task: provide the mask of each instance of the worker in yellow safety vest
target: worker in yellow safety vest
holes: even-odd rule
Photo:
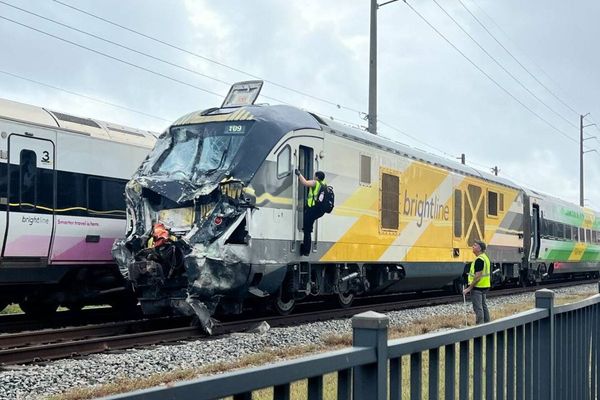
[[[491,286],[491,263],[489,258],[485,252],[486,248],[485,242],[476,239],[471,249],[477,258],[471,263],[468,275],[468,287],[463,290],[463,294],[471,293],[471,297],[476,319],[476,324],[486,323],[490,321],[490,317],[486,299],[486,294]]]
[[[317,198],[322,186],[326,184],[324,180],[326,175],[321,171],[316,171],[314,175],[314,179],[310,180],[305,179],[298,169],[295,169],[295,173],[298,177],[299,182],[304,186],[309,188],[307,200],[304,207],[303,224],[303,242],[300,247],[300,255],[307,256],[310,254],[311,246],[311,236],[313,229],[314,221],[324,215],[324,213],[317,205]]]

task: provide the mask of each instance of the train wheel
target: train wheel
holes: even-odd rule
[[[282,294],[282,290],[280,289],[277,294],[273,301],[273,306],[276,312],[280,315],[289,315],[293,310],[297,301],[293,297],[288,295]]]
[[[341,308],[348,308],[352,305],[354,298],[355,297],[353,293],[338,293],[338,302]]]
[[[26,314],[33,317],[51,317],[56,311],[59,304],[46,302],[27,300],[25,300],[21,302],[20,301],[19,305],[22,311]]]

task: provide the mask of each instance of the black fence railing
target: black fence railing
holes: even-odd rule
[[[146,400],[161,399],[199,400],[231,397],[235,400],[253,398],[253,392],[267,388],[267,392],[261,392],[255,398],[290,399],[293,387],[295,396],[310,400],[324,398],[324,385],[328,386],[325,398],[363,400],[438,399],[600,399],[599,337],[600,333],[600,294],[579,302],[558,307],[554,307],[554,292],[545,289],[535,292],[535,309],[509,317],[474,327],[388,341],[388,317],[371,311],[353,317],[353,347],[294,360],[212,376],[105,398],[110,399]]]

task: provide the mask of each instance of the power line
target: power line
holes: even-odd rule
[[[441,6],[437,0],[432,0],[454,23],[464,33],[496,64],[497,65],[525,90],[539,102],[545,106],[549,110],[557,116],[562,119],[573,127],[573,128],[578,129],[578,126],[573,123],[552,108],[541,99],[526,86],[494,57],[475,39],[472,35],[467,32],[457,20],[450,15],[446,9]]]
[[[152,55],[99,36],[41,15],[10,4],[0,0],[0,3],[19,10],[25,13],[30,14],[42,19],[83,34],[105,42],[157,61],[212,80],[226,85],[231,86],[232,82],[228,82],[199,72],[186,67]],[[68,40],[60,37],[18,22],[5,18],[12,22],[68,43],[110,58],[144,70],[148,72],[156,74],[179,83],[183,83],[203,91],[208,91],[193,84],[188,84],[175,78],[169,76],[129,62]],[[262,97],[283,104],[289,104],[289,102],[263,94]],[[208,92],[216,95],[215,92]],[[338,119],[340,121],[345,121]]]
[[[447,38],[422,15],[405,0],[405,4],[445,41],[459,53],[464,58],[479,71],[503,91],[532,114],[569,140],[576,143],[579,142],[555,126],[537,113],[521,101],[499,83],[491,76],[487,73],[473,61]]]
[[[52,19],[10,4],[0,0],[0,3],[19,10],[23,12],[66,28],[94,38],[127,50],[146,57],[183,70],[229,86],[231,86],[232,83],[202,73],[186,67],[152,55],[135,49],[102,37],[77,28]],[[264,98],[282,103],[287,104],[285,101],[268,96],[263,95]]]
[[[364,113],[363,111],[339,104],[339,103],[316,96],[311,94],[258,76],[250,73],[239,68],[233,67],[224,63],[207,57],[176,45],[125,26],[105,18],[79,8],[59,0],[53,0],[54,2],[66,7],[122,29],[174,49],[228,69],[255,79],[260,79],[269,84],[301,95],[333,106],[339,109],[343,109],[359,113]]]
[[[107,58],[130,66],[181,84],[216,96],[222,98],[222,95],[207,89],[180,80],[167,75],[136,64],[88,47],[47,32],[0,15],[0,19],[5,20],[20,26],[34,31],[50,37],[86,50],[96,54],[101,55]]]
[[[433,146],[426,142],[419,139],[413,135],[407,133],[383,121],[378,119],[378,122],[387,127],[423,145],[435,150],[436,151],[444,155],[451,157],[453,157],[454,156],[450,154],[434,146]]]
[[[77,28],[55,20],[5,2],[5,1],[0,0],[0,3],[28,14],[33,15],[39,18],[61,26],[66,28],[97,39],[121,48],[166,64],[173,66],[206,78],[228,85],[230,85],[230,83],[199,72],[191,69],[151,55],[147,53],[135,49],[116,42]]]
[[[168,119],[150,114],[121,105],[103,100],[79,93],[45,83],[38,81],[19,75],[6,71],[0,69],[0,73],[19,79],[33,83],[70,94],[76,96],[90,100],[117,108],[122,109],[152,118],[170,123],[174,120],[172,119]]]
[[[556,99],[563,105],[577,115],[581,114],[564,101],[550,89],[540,81],[534,75],[530,73],[531,76],[542,86]],[[495,25],[497,29],[501,31],[507,39],[514,43],[510,38],[510,37],[495,21],[492,17],[488,14],[473,0],[470,1],[476,5],[479,10]],[[560,88],[560,86],[557,82],[553,80],[551,76],[543,70],[540,66],[530,59],[528,60],[543,73],[556,85]],[[517,63],[521,64],[517,59],[513,57]],[[475,20],[477,18],[474,16]],[[465,7],[463,3],[463,7]],[[501,45],[503,48],[505,47]],[[507,52],[509,51],[505,49]]]

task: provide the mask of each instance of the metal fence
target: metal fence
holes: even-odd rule
[[[327,376],[327,398],[363,400],[417,399],[600,399],[599,337],[600,333],[600,294],[577,303],[554,307],[554,292],[544,289],[536,292],[534,309],[513,316],[470,328],[436,333],[388,341],[388,317],[371,311],[353,317],[353,347],[341,350],[254,368],[241,370],[111,397],[106,399],[165,399],[196,400],[224,398],[230,396],[235,400],[252,398],[255,391],[269,387],[268,393],[260,393],[260,398],[291,399],[290,390],[294,383],[303,382],[300,398],[324,399],[324,376]]]

